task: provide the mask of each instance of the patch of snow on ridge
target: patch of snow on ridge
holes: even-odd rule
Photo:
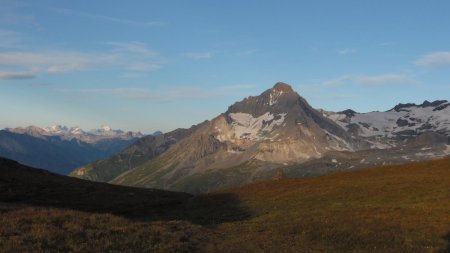
[[[270,113],[271,112],[267,112],[260,116],[255,118],[251,114],[243,113],[230,113],[229,115],[232,120],[231,127],[234,134],[236,138],[241,139],[260,140],[264,132],[268,132],[272,131],[275,126],[281,126],[285,119],[286,113],[279,114],[275,116]]]
[[[268,105],[271,106],[277,103],[278,102],[278,98],[283,94],[283,91],[281,90],[273,90],[269,95],[269,101]]]
[[[392,137],[405,131],[413,131],[417,133],[420,133],[428,131],[435,131],[450,134],[450,106],[444,107],[442,110],[432,106],[423,107],[417,106],[413,106],[406,108],[402,108],[400,111],[392,110],[385,112],[356,113],[353,117],[347,118],[345,114],[337,113],[329,113],[324,115],[329,118],[348,131],[349,124],[356,124],[360,127],[361,131],[360,135],[364,137],[383,136]]]

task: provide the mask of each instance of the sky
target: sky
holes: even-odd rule
[[[187,127],[210,119],[227,110],[228,106],[250,95],[258,95],[279,81],[288,83],[315,108],[338,111],[350,108],[360,112],[389,110],[398,103],[421,103],[425,100],[450,99],[450,1],[442,0],[431,1],[405,0],[303,1],[299,0],[257,1],[230,0],[226,1],[166,0],[159,1],[73,0],[0,0],[0,128],[34,125],[42,127],[61,124],[91,129],[106,125],[119,129],[150,133],[157,130],[168,131],[181,127]]]

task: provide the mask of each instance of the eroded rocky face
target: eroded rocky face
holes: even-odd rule
[[[112,183],[144,187],[150,187],[195,192],[202,192],[240,185],[259,180],[272,178],[277,169],[285,168],[288,175],[297,176],[317,175],[329,171],[404,162],[448,155],[450,148],[448,125],[450,118],[448,101],[425,103],[419,106],[411,104],[400,105],[387,112],[373,112],[364,114],[349,110],[337,113],[314,109],[286,83],[277,83],[274,87],[265,91],[258,96],[250,96],[230,106],[227,111],[213,119],[193,127],[173,142],[161,153],[142,152],[138,157],[135,152],[119,154],[119,159],[96,163],[86,167],[92,175],[109,167],[128,166],[124,169],[120,168],[121,174],[112,179]],[[165,133],[162,137],[167,138],[171,133]]]
[[[388,111],[384,112],[354,113],[350,114],[345,111],[336,113],[332,112],[323,112],[323,114],[338,124],[344,129],[354,136],[364,137],[370,142],[372,148],[385,149],[404,145],[404,140],[412,139],[426,133],[434,133],[441,136],[441,140],[436,142],[447,142],[447,138],[450,134],[450,102],[443,100],[431,102],[425,101],[422,105],[410,104],[400,104]]]

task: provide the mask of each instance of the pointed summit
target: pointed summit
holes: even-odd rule
[[[293,92],[293,91],[292,87],[288,84],[282,82],[278,82],[273,86],[272,90],[287,92]]]

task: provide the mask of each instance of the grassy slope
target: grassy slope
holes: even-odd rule
[[[342,172],[320,177],[296,180],[287,180],[254,184],[234,190],[253,215],[251,220],[238,224],[224,224],[220,227],[229,235],[224,246],[232,251],[276,252],[279,248],[286,252],[313,251],[347,252],[435,252],[448,246],[450,238],[450,158],[444,160],[423,162],[412,164],[379,168],[360,171]],[[242,244],[247,248],[241,251]],[[450,252],[448,247],[446,252]]]
[[[63,199],[46,204],[44,196],[39,203],[23,197],[4,178],[0,177],[0,200],[7,201],[0,213],[0,252],[9,252],[56,249],[55,251],[92,252],[285,252],[450,252],[450,158],[442,160],[423,162],[399,166],[393,166],[359,171],[343,172],[312,178],[273,181],[254,184],[221,193],[193,197],[189,195],[164,192],[178,200],[174,206],[155,205],[168,213],[135,211],[136,201],[127,205],[131,210],[115,211],[120,205],[100,206],[95,213],[89,213],[79,205],[73,206],[64,203]],[[138,199],[148,193],[132,188],[109,186],[126,195],[132,191]],[[4,199],[4,195],[7,191],[14,198]],[[153,202],[151,198],[141,198],[142,202]],[[54,207],[64,207],[76,210],[59,209]]]

